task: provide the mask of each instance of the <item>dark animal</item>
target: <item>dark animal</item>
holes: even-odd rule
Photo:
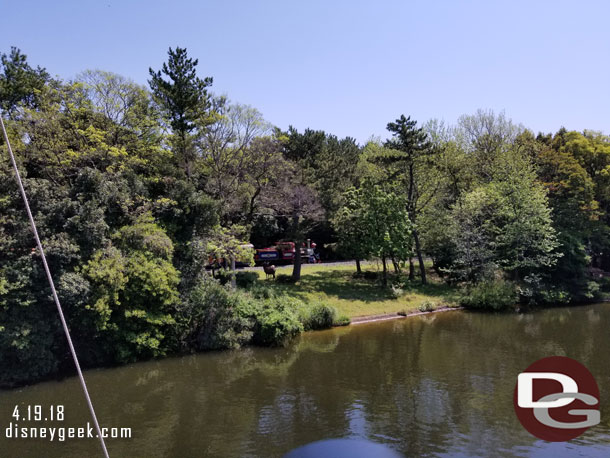
[[[266,278],[268,279],[271,275],[275,280],[275,275],[276,269],[275,265],[270,265],[269,262],[265,262],[263,265],[264,272],[266,273]]]

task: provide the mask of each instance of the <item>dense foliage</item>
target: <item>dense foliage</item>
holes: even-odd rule
[[[84,367],[127,362],[179,352],[236,347],[247,344],[281,345],[302,331],[348,322],[325,304],[313,305],[275,294],[260,285],[254,274],[218,274],[215,280],[204,270],[210,256],[231,261],[252,261],[252,250],[244,245],[265,246],[279,240],[316,240],[324,257],[330,253],[358,260],[381,259],[385,284],[390,270],[408,269],[410,279],[427,282],[425,258],[430,258],[438,278],[463,288],[462,303],[473,307],[499,309],[518,302],[533,304],[590,300],[607,288],[610,265],[610,138],[598,132],[560,130],[555,134],[534,134],[500,114],[484,111],[461,117],[453,128],[433,120],[421,126],[405,115],[388,124],[389,140],[358,145],[352,138],[341,139],[321,131],[272,128],[257,110],[211,93],[213,78],[197,76],[198,61],[181,48],[171,49],[160,71],[150,70],[149,89],[108,71],[85,71],[70,82],[51,78],[45,69],[32,66],[16,47],[0,57],[0,105],[55,280]],[[0,386],[13,386],[71,370],[71,361],[15,182],[1,139],[0,173]],[[292,276],[278,276],[276,281],[299,282],[301,257],[298,249]]]

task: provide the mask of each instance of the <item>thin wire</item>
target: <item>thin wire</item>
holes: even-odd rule
[[[93,405],[84,379],[76,353],[57,293],[54,284],[46,259],[38,232],[30,208],[23,184],[21,179],[17,165],[9,140],[2,117],[0,115],[0,123],[7,146],[9,154],[15,173],[16,178],[25,206],[30,222],[33,233],[37,244],[52,293],[74,362],[75,364],[82,388],[101,444],[105,458],[109,458],[109,456]]]

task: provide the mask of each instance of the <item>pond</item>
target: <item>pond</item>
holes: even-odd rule
[[[600,304],[590,306],[553,308],[526,314],[482,314],[453,311],[303,334],[291,347],[279,349],[250,348],[238,351],[210,353],[136,364],[119,368],[89,371],[85,374],[102,426],[132,428],[132,439],[107,439],[110,457],[280,457],[292,450],[315,441],[343,439],[333,444],[354,443],[351,439],[387,448],[392,456],[610,456],[610,309],[610,305]],[[512,399],[517,375],[539,358],[553,355],[567,355],[586,365],[596,378],[601,392],[601,423],[570,443],[550,443],[538,440],[525,431],[514,414]],[[4,437],[15,407],[40,406],[45,415],[55,406],[64,405],[64,422],[41,422],[39,426],[83,426],[90,419],[77,378],[71,378],[0,393],[1,457],[64,457],[101,456],[98,443],[92,439],[67,439],[63,442],[42,439],[8,439]],[[34,426],[32,421],[18,426]]]

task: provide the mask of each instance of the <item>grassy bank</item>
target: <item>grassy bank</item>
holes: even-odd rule
[[[399,285],[393,288],[382,286],[379,280],[374,277],[379,268],[376,263],[367,263],[363,265],[363,272],[371,272],[364,277],[354,278],[355,266],[351,264],[342,265],[332,264],[303,265],[301,280],[295,284],[284,283],[266,278],[262,269],[256,269],[262,284],[271,288],[278,292],[292,296],[309,303],[323,303],[336,308],[339,315],[344,315],[351,318],[370,315],[389,314],[404,312],[409,313],[423,308],[432,309],[444,306],[456,305],[456,290],[432,275],[427,285],[421,285],[418,280],[409,283],[404,272],[401,276],[391,275],[389,283]],[[278,268],[277,275],[289,275],[292,270],[292,265],[285,268]]]

